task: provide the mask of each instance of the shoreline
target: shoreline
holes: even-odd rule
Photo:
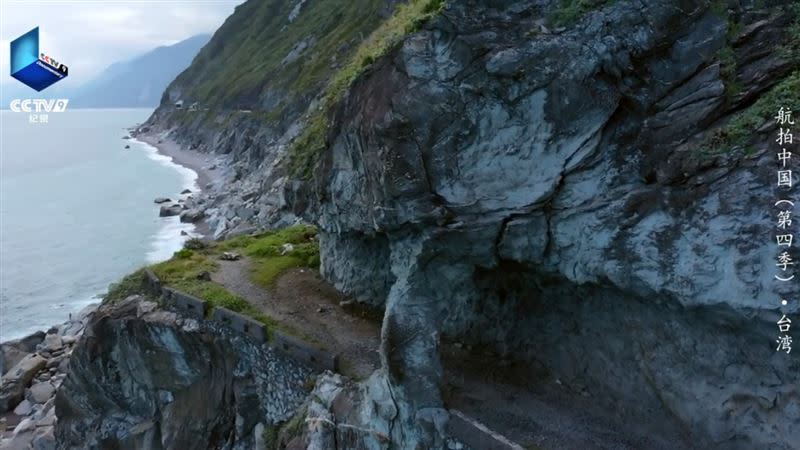
[[[187,149],[168,138],[163,138],[152,132],[146,132],[136,133],[133,128],[130,134],[132,139],[139,141],[154,148],[158,154],[172,158],[172,163],[190,170],[196,174],[195,186],[196,190],[192,190],[191,196],[196,199],[207,189],[209,184],[217,185],[221,178],[219,174],[213,170],[209,170],[208,166],[215,164],[211,155],[194,150]],[[205,239],[210,238],[211,232],[205,217],[193,223],[195,227],[195,232]]]
[[[159,154],[173,158],[172,162],[191,170],[198,175],[197,182],[198,192],[202,192],[208,184],[216,182],[218,177],[211,173],[206,167],[213,163],[210,155],[193,150],[185,149],[170,139],[160,138],[153,134],[149,133],[142,133],[132,134],[132,138],[145,143],[155,148]]]

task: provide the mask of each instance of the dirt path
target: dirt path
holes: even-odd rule
[[[274,288],[267,290],[255,284],[250,278],[249,259],[243,258],[236,261],[219,261],[220,269],[212,275],[212,280],[222,285],[231,292],[243,297],[266,314],[320,343],[330,351],[339,355],[341,373],[360,379],[372,373],[379,365],[380,324],[357,311],[345,310],[339,303],[347,299],[321,278],[313,269],[292,269],[281,275]]]

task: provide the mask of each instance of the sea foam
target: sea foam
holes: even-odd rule
[[[161,217],[161,226],[157,233],[153,236],[149,251],[146,256],[148,264],[157,263],[169,259],[174,253],[182,248],[185,241],[192,237],[197,237],[195,224],[180,222],[179,216]],[[197,181],[199,175],[193,170],[174,162],[171,156],[161,154],[154,146],[132,138],[132,141],[143,150],[150,159],[175,170],[182,176],[181,190],[188,189],[195,193],[200,191]],[[180,198],[180,191],[167,195],[175,199]],[[185,236],[180,232],[185,231]]]

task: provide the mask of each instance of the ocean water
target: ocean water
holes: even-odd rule
[[[46,124],[29,124],[27,114],[2,111],[0,139],[0,341],[17,338],[67,320],[69,315],[98,300],[112,282],[144,265],[167,259],[182,246],[181,229],[191,234],[195,226],[181,223],[177,217],[159,218],[154,198],[164,196],[176,199],[183,188],[197,190],[195,171],[171,163],[171,158],[158,154],[152,146],[133,140],[123,140],[127,128],[144,121],[152,111],[148,109],[118,109],[114,110],[74,110],[50,115]]]

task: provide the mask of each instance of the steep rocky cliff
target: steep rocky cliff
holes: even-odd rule
[[[264,448],[271,429],[279,422],[285,421],[304,400],[311,374],[309,370],[263,346],[254,344],[243,336],[209,322],[181,317],[140,296],[132,296],[119,303],[107,303],[95,312],[70,360],[71,369],[56,397],[58,449],[188,449],[211,448],[243,449]]]
[[[221,86],[202,91],[185,89],[187,76],[215,79],[192,68],[174,83],[150,123],[178,140],[209,151],[230,154],[236,175],[232,187],[213,192],[213,208],[221,211],[244,207],[258,209],[247,221],[266,227],[300,216],[317,223],[321,232],[322,274],[341,290],[367,303],[385,308],[382,335],[382,370],[362,385],[345,423],[386,432],[388,442],[359,441],[343,448],[435,448],[442,445],[441,425],[446,419],[441,352],[444,341],[491,348],[500,356],[545,367],[546,378],[531,372],[520,380],[585,386],[612,417],[647,417],[654,434],[683,434],[671,448],[796,448],[800,438],[800,366],[795,357],[775,351],[776,320],[799,310],[796,300],[781,308],[780,298],[791,298],[792,285],[775,283],[774,202],[786,193],[775,184],[774,116],[780,106],[800,111],[797,8],[790,2],[617,1],[577,2],[463,0],[447,2],[437,14],[367,65],[332,104],[323,77],[303,95],[288,94],[270,77],[243,107],[223,98]],[[317,114],[323,105],[322,147],[311,154],[312,177],[290,170],[289,164]],[[280,35],[326,1],[284,2],[270,30]],[[207,122],[172,110],[171,102],[194,91],[217,119]],[[243,40],[220,30],[203,53],[199,65],[222,64],[226,57],[213,50]],[[323,39],[312,31],[274,56],[288,62]],[[295,105],[277,119],[267,113],[279,102]],[[251,0],[237,10],[237,21],[257,4]],[[244,119],[219,119],[237,107]],[[239,225],[241,219],[223,219],[223,231]]]
[[[373,298],[374,280],[387,280],[382,355],[392,394],[414,406],[394,419],[411,429],[419,421],[413,412],[441,406],[439,336],[492,346],[515,356],[539,361],[562,378],[595,386],[598,400],[678,423],[694,445],[751,448],[792,448],[799,442],[797,405],[799,380],[797,359],[775,352],[781,293],[775,279],[773,203],[784,194],[777,189],[773,118],[779,108],[798,105],[797,55],[788,50],[797,35],[788,9],[668,1],[620,2],[589,14],[568,29],[551,33],[538,22],[535,2],[453,2],[425,31],[415,34],[356,83],[336,112],[328,146],[314,174],[317,221],[325,232],[321,251],[327,277],[357,295]],[[756,127],[742,131],[728,128],[743,125],[730,113],[757,114]],[[783,311],[797,313],[796,301]],[[740,143],[727,137],[745,133]]]

